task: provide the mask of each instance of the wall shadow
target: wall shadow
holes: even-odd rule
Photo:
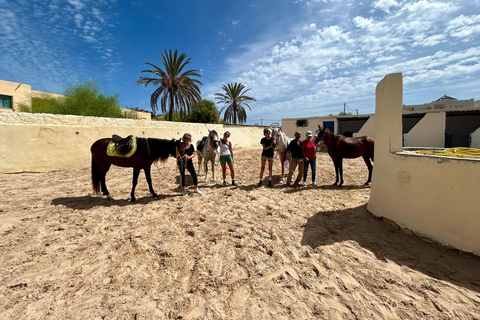
[[[159,195],[155,198],[151,196],[141,197],[137,197],[137,202],[132,202],[128,199],[107,199],[103,196],[92,196],[66,197],[56,198],[52,200],[51,204],[55,206],[62,205],[69,208],[79,210],[87,210],[92,208],[96,206],[108,207],[115,206],[123,206],[141,204],[145,204],[156,201],[160,201],[167,198],[177,196],[181,196],[181,194],[176,195]]]
[[[362,247],[371,252],[379,259],[383,260],[387,259],[396,263],[419,271],[429,276],[456,284],[480,293],[480,257],[426,242],[415,236],[405,233],[397,227],[380,218],[375,217],[367,211],[366,204],[359,207],[336,211],[320,212],[309,218],[305,226],[301,244],[315,248],[349,240],[355,241]]]

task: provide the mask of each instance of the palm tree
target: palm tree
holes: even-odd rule
[[[251,110],[250,105],[244,101],[256,101],[253,97],[245,96],[244,94],[251,89],[244,90],[245,86],[240,83],[236,83],[232,84],[223,85],[222,88],[226,93],[215,93],[215,99],[219,100],[216,104],[223,103],[224,107],[220,110],[219,115],[225,109],[224,117],[224,121],[235,124],[239,123],[240,124],[245,123],[247,118],[246,112],[243,106],[244,104]]]
[[[201,77],[201,74],[196,70],[189,70],[182,73],[183,68],[189,63],[191,58],[186,59],[186,56],[183,52],[179,57],[176,49],[172,56],[171,48],[168,53],[165,49],[165,55],[161,54],[161,58],[164,65],[164,70],[151,63],[145,62],[154,68],[154,70],[144,70],[141,72],[151,73],[152,76],[159,76],[154,78],[142,77],[137,81],[137,85],[144,84],[146,88],[148,84],[161,85],[152,93],[150,103],[153,112],[155,113],[158,106],[158,99],[160,98],[161,111],[166,114],[168,105],[168,120],[172,121],[174,111],[178,111],[181,117],[190,113],[190,105],[194,105],[201,100],[201,92],[198,86],[203,84],[198,80],[190,77]]]

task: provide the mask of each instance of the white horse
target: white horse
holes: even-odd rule
[[[281,129],[281,127],[274,127],[276,128],[272,128],[272,136],[278,141],[277,152],[280,156],[281,164],[281,173],[282,171],[280,182],[283,183],[285,173],[285,169],[287,169],[288,174],[288,170],[291,159],[291,155],[289,151],[287,151],[287,147],[291,140],[293,140],[294,139],[288,137]]]
[[[204,159],[204,166],[205,182],[208,182],[208,161],[212,162],[211,163],[212,173],[214,182],[216,181],[215,177],[215,173],[214,166],[217,153],[217,149],[219,145],[219,140],[218,133],[214,130],[209,131],[209,135],[205,136],[201,139],[197,141],[198,165],[199,174],[202,166],[202,162]]]

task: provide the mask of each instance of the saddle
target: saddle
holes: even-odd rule
[[[115,134],[112,135],[112,139],[109,143],[107,149],[107,155],[112,156],[127,158],[131,156],[135,153],[137,145],[136,142],[136,137],[132,135],[127,136],[129,137],[123,138]]]
[[[203,148],[207,142],[208,137],[206,136],[205,135],[199,143],[197,147],[197,151],[200,152],[202,152]]]

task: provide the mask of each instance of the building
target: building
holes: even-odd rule
[[[438,147],[442,148],[457,147],[469,147],[480,148],[480,101],[472,99],[466,100],[459,100],[445,95],[439,99],[422,105],[403,105],[402,120],[403,147]],[[361,115],[354,115],[296,118],[290,118],[282,119],[282,130],[292,138],[295,131],[303,132],[310,130],[314,132],[318,129],[318,125],[326,126],[335,133],[347,136],[375,136],[375,114],[365,114]]]

